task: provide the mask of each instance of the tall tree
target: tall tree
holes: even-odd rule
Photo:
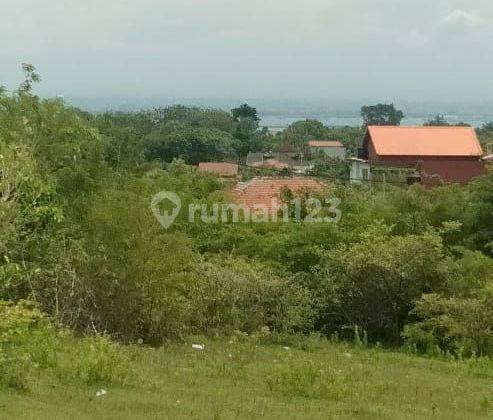
[[[252,107],[245,103],[238,107],[231,110],[234,121],[237,122],[242,119],[248,118],[251,119],[256,122],[260,121],[260,117],[259,119],[256,108]]]
[[[404,117],[404,113],[400,110],[397,110],[393,104],[376,104],[378,105],[366,106],[361,107],[361,115],[363,118],[363,126],[366,127],[370,125],[400,125],[401,121]]]

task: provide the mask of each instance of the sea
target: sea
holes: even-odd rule
[[[211,97],[201,98],[157,96],[128,96],[120,95],[103,97],[66,97],[65,101],[82,109],[94,112],[115,111],[135,111],[160,107],[164,107],[176,104],[221,109],[228,111],[241,104],[246,103],[256,108],[261,119],[260,125],[274,132],[281,131],[294,122],[307,119],[313,119],[318,120],[328,126],[362,126],[362,119],[359,111],[362,105],[391,102],[377,99],[347,100],[309,99],[303,98],[291,99],[221,98]],[[493,122],[493,103],[484,103],[480,101],[473,103],[426,101],[393,101],[396,107],[404,112],[405,116],[401,125],[420,125],[438,115],[442,116],[450,123],[454,124],[462,122],[475,127],[481,127],[484,123]]]

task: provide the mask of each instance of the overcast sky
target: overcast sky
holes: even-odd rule
[[[87,96],[124,95],[169,95],[187,97],[310,98],[358,99],[367,98],[436,101],[468,101],[493,102],[493,1],[486,0],[164,0],[0,0],[0,83],[12,89],[21,79],[20,62],[34,63],[44,79],[38,90],[43,95]]]

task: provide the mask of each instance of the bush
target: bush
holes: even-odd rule
[[[69,379],[82,381],[89,384],[104,383],[125,383],[131,376],[130,360],[126,353],[121,349],[119,345],[111,341],[108,337],[101,335],[89,336],[80,339],[66,338],[64,349],[59,350],[68,352],[65,356],[65,360],[60,363],[57,372],[58,376],[62,379]]]
[[[417,302],[412,312],[420,321],[406,326],[403,333],[407,345],[420,351],[431,353],[438,351],[443,352],[448,352],[459,357],[472,355],[493,356],[493,296],[478,298],[445,298],[435,294],[423,295],[421,300]]]
[[[22,389],[27,387],[29,374],[34,367],[47,366],[53,363],[54,349],[51,345],[54,332],[41,312],[37,309],[30,302],[22,301],[16,304],[10,302],[0,301],[0,384]]]
[[[196,278],[187,292],[191,310],[191,326],[197,332],[204,333],[221,330],[225,332],[231,332],[235,330],[249,333],[257,331],[266,326],[275,331],[306,331],[311,328],[312,314],[309,292],[300,286],[279,277],[266,267],[260,267],[240,259],[228,258],[215,258],[208,262],[202,262],[197,268],[195,274]]]
[[[28,388],[29,378],[34,371],[52,370],[62,379],[74,379],[88,383],[103,382],[124,382],[130,375],[128,359],[119,346],[103,336],[90,336],[80,339],[74,339],[71,334],[56,330],[49,322],[47,318],[30,302],[22,301],[16,304],[10,302],[0,301],[0,385],[22,389]]]
[[[348,384],[344,376],[322,363],[316,363],[304,360],[291,361],[288,365],[275,368],[273,372],[265,377],[265,382],[270,392],[282,394],[287,397],[294,398],[302,397],[312,399],[323,399],[336,401],[345,398],[350,391]]]
[[[372,341],[384,341],[394,344],[399,343],[401,330],[407,320],[414,303],[424,293],[440,289],[446,281],[448,273],[441,267],[444,256],[444,250],[440,236],[430,231],[422,235],[393,236],[388,234],[385,226],[377,224],[363,234],[359,242],[324,254],[324,259],[315,273],[318,281],[315,285],[319,304],[319,327],[328,333],[342,329],[348,331],[347,338],[352,338],[355,324],[365,330]]]

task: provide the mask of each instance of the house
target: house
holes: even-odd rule
[[[474,129],[470,127],[458,127],[454,126],[438,127],[370,126],[368,126],[364,141],[362,158],[369,163],[373,174],[375,168],[382,167],[398,170],[405,168],[410,172],[410,182],[419,181],[423,184],[429,186],[444,183],[465,183],[485,173],[484,163],[481,159],[482,150]]]
[[[337,141],[327,141],[313,140],[309,142],[309,148],[313,155],[315,155],[322,152],[329,157],[336,159],[344,160],[346,157],[346,150],[344,146],[341,142]]]
[[[238,174],[238,165],[230,163],[222,162],[200,162],[197,169],[201,172],[210,173],[217,175],[221,177],[236,177]]]
[[[303,177],[283,178],[266,178],[255,178],[248,182],[243,183],[239,183],[233,192],[236,201],[251,210],[256,210],[260,208],[264,208],[271,214],[276,212],[282,207],[281,192],[285,187],[295,193],[305,190],[320,191],[328,187],[324,183],[315,179]]]

